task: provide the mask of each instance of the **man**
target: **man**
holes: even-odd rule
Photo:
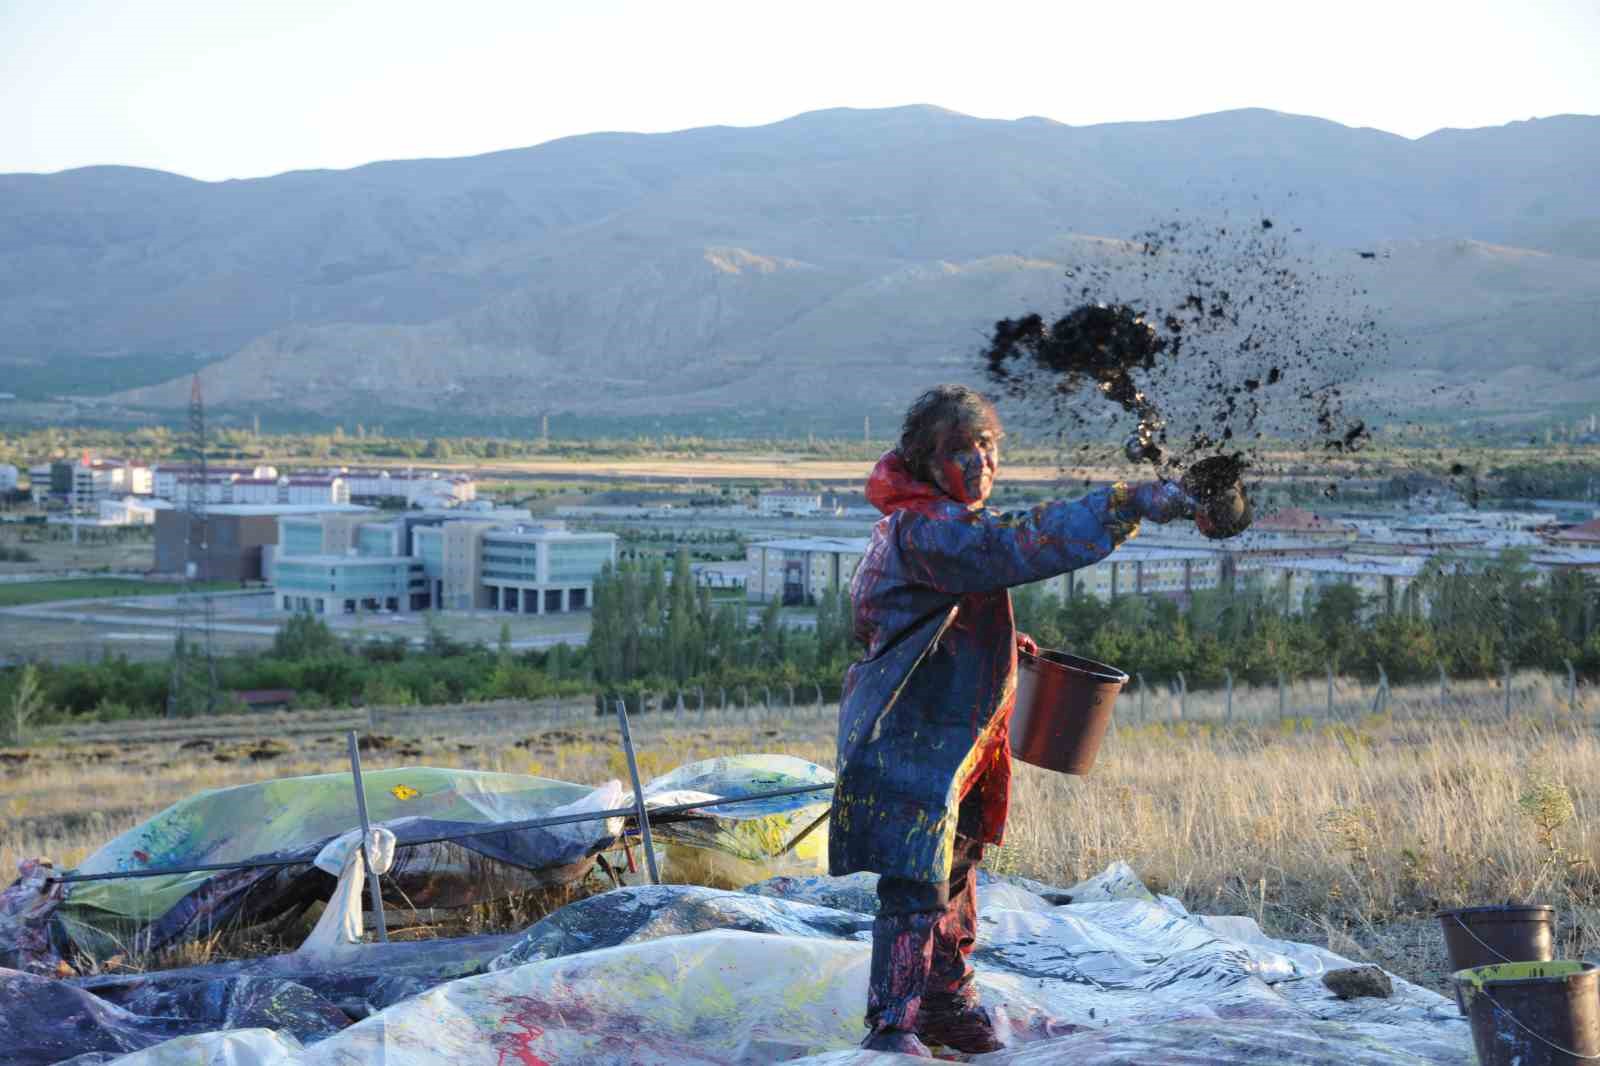
[[[830,823],[830,870],[836,876],[866,869],[880,874],[866,1017],[869,1049],[931,1057],[924,1041],[976,1054],[1002,1047],[994,1016],[979,1004],[969,957],[976,935],[975,871],[985,843],[1001,843],[1010,788],[1009,724],[1015,691],[1018,646],[1036,650],[1015,628],[1008,588],[1095,563],[1135,533],[1141,518],[1161,522],[1193,514],[1194,501],[1174,483],[1159,481],[1099,490],[1082,498],[1004,514],[985,508],[998,467],[1001,426],[993,406],[973,389],[946,384],[921,395],[906,413],[899,447],[881,457],[867,484],[867,498],[884,513],[852,583],[856,635],[867,647],[845,677],[837,749],[838,778]]]

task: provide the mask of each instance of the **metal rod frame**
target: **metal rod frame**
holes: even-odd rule
[[[640,776],[637,767],[626,708],[625,701],[619,698],[616,702],[616,711],[619,722],[622,743],[633,789],[635,814],[642,838],[647,870],[652,885],[661,884]]]
[[[370,892],[370,899],[380,942],[388,943],[387,927],[378,877],[372,864],[367,843],[370,826],[361,771],[358,737],[356,731],[352,730],[347,733],[348,748],[360,826],[360,853]]]

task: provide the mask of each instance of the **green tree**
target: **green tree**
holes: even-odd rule
[[[11,739],[14,744],[24,743],[30,723],[45,711],[47,704],[41,688],[38,670],[32,663],[22,666],[16,685],[12,691],[7,710],[7,716]]]

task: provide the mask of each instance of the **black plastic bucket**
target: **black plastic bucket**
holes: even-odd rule
[[[1570,1066],[1600,1058],[1600,968],[1590,963],[1564,960],[1504,963],[1461,970],[1453,974],[1458,997],[1470,1020],[1479,1066]]]
[[[1554,956],[1554,908],[1546,905],[1505,905],[1470,907],[1444,911],[1437,914],[1443,930],[1451,972],[1500,963],[1550,961]]]

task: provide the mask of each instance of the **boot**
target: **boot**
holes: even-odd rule
[[[926,1045],[913,1033],[899,1029],[882,1029],[873,1031],[862,1044],[861,1049],[894,1053],[915,1057],[929,1058],[933,1057]]]
[[[926,989],[932,953],[933,928],[938,917],[938,912],[916,912],[907,914],[879,915],[873,922],[873,941],[869,976],[866,1024],[875,1034],[886,1031],[914,1032],[917,1025],[918,1011]]]
[[[1001,1021],[996,1012],[977,1003],[974,997],[941,993],[929,993],[921,1005],[917,1020],[917,1033],[927,1044],[943,1046],[966,1054],[980,1054],[1004,1049],[1005,1045],[1000,1035]]]

